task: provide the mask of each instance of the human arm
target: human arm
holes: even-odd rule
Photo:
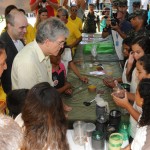
[[[86,8],[86,0],[80,0],[80,7],[81,7],[84,12]]]
[[[110,31],[111,29],[109,27],[105,27],[102,32],[102,38],[105,38],[110,35],[109,29]]]
[[[72,60],[71,62],[70,60],[69,65],[69,66],[80,80],[86,83],[88,82],[88,78],[85,76],[81,76],[81,75],[78,69]]]
[[[131,150],[131,144],[129,144],[129,145],[122,149],[120,150]]]
[[[119,83],[123,81],[121,80],[123,79],[119,78],[107,77],[103,79],[103,82],[107,87],[114,88],[115,86],[114,80],[115,81],[116,79]]]
[[[33,0],[30,0],[30,7],[31,11],[33,11],[37,9],[40,2],[41,4],[42,0],[37,0],[34,2],[31,1]]]
[[[133,52],[131,51],[129,55],[129,56],[126,69],[126,77],[128,80],[128,75],[133,65],[134,61]]]
[[[80,38],[76,38],[76,39],[72,44],[68,45],[70,48],[76,47],[80,42],[82,40],[82,36],[78,37]]]
[[[68,2],[68,0],[64,0],[63,5],[66,9],[69,9]]]
[[[55,3],[50,0],[46,0],[47,3],[53,8],[57,10],[59,6],[58,3]]]
[[[96,23],[97,27],[99,33],[100,31],[100,20],[99,16],[96,17],[97,19]]]
[[[82,34],[82,21],[79,17],[79,29]]]
[[[127,96],[129,100],[134,101],[135,101],[135,94],[133,93],[127,92]]]
[[[116,26],[111,26],[112,30],[116,30],[114,31],[118,32],[119,35],[124,39],[128,36],[123,32],[121,30],[118,24],[114,25]]]
[[[98,20],[97,24],[98,32],[100,32],[100,24],[99,26],[100,22]]]
[[[116,104],[117,105],[121,107],[126,109],[135,120],[138,121],[140,114],[141,113],[137,112],[129,102],[127,97],[127,93],[125,91],[125,97],[124,98],[120,98],[116,97],[113,93],[111,94],[113,98],[113,99]]]
[[[70,83],[66,81],[63,87],[62,87],[56,90],[60,93],[63,93],[69,89],[71,89],[71,83]]]

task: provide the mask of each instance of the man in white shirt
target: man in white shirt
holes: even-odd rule
[[[36,84],[42,82],[49,82],[53,87],[52,74],[52,68],[49,55],[52,55],[57,56],[57,55],[61,48],[63,48],[66,39],[69,33],[67,28],[66,28],[65,24],[58,19],[54,17],[52,17],[39,24],[39,25],[36,36],[36,40],[32,42],[27,45],[19,52],[15,58],[13,63],[11,76],[12,82],[12,89],[16,89],[25,88],[29,89],[35,85]]]

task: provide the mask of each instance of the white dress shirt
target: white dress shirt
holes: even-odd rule
[[[16,56],[13,63],[12,68],[11,76],[12,84],[12,89],[18,89],[25,88],[29,89],[33,87],[36,84],[42,82],[49,82],[53,87],[52,74],[52,67],[50,62],[50,58],[49,56],[45,56],[43,52],[36,41],[33,41],[24,47]]]

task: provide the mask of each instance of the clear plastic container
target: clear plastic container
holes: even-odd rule
[[[76,123],[75,121],[73,125],[74,131],[74,139],[73,137],[75,144],[81,145],[84,145],[86,141],[86,129],[85,131],[86,127],[86,123],[82,121],[76,121]]]
[[[86,123],[86,133],[88,137],[91,137],[92,135],[92,133],[96,128],[95,124],[91,123]]]
[[[115,87],[113,89],[113,93],[116,97],[123,98],[125,97],[125,91],[123,87],[119,84],[117,80],[115,80],[114,83],[115,83]]]

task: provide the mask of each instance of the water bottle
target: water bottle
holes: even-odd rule
[[[128,127],[126,123],[123,123],[122,122],[121,127],[119,131],[123,136],[123,142],[121,148],[125,148],[128,144],[129,145],[128,131]]]

